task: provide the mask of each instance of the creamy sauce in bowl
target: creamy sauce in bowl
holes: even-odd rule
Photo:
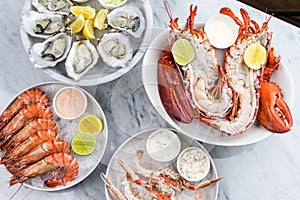
[[[179,153],[181,148],[181,144],[179,139],[177,135],[173,132],[167,129],[159,129],[151,134],[148,138],[146,145],[146,148],[149,155],[154,159],[160,162],[168,162],[176,158]]]
[[[227,48],[233,44],[236,40],[238,35],[238,27],[234,21],[233,19],[226,15],[219,14],[212,17],[206,22],[204,29],[210,42],[214,47],[222,49]]]
[[[185,179],[189,181],[199,181],[206,177],[210,169],[210,162],[209,158],[205,152],[201,149],[196,147],[191,147],[184,149],[180,154],[177,160],[177,168],[180,175]]]
[[[62,118],[65,119],[73,119],[77,118],[82,115],[85,111],[87,107],[87,98],[86,96],[81,90],[74,87],[65,87],[57,92],[54,98],[54,109],[57,115]]]

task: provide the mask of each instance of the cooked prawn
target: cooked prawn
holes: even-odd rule
[[[54,132],[57,132],[58,130],[55,122],[51,119],[42,118],[39,118],[35,119],[26,125],[18,132],[6,143],[4,145],[2,148],[3,150],[10,151],[24,141],[31,135],[37,132],[37,131],[50,130]]]
[[[28,165],[34,163],[47,156],[54,153],[70,153],[70,145],[66,142],[64,140],[58,139],[54,139],[56,140],[47,141],[39,145],[34,149],[27,154],[22,157],[18,159],[13,163],[6,165],[6,169],[7,168],[9,172],[13,173],[22,169]]]
[[[6,142],[18,131],[22,128],[23,128],[26,123],[31,120],[35,118],[45,118],[52,119],[53,114],[50,109],[50,108],[45,106],[41,104],[30,104],[21,109],[17,115],[0,131],[0,146],[1,150],[5,142]]]
[[[20,109],[21,109],[27,105],[34,103],[38,103],[43,105],[45,106],[49,106],[49,99],[45,93],[45,92],[39,89],[35,88],[34,88],[26,91],[19,95],[17,99],[0,115],[0,130],[18,113]]]
[[[78,174],[78,170],[79,166],[77,161],[72,155],[65,153],[56,153],[48,156],[34,164],[29,166],[21,171],[13,175],[10,180],[10,185],[12,185],[23,182],[38,175],[44,174],[48,172],[51,172],[52,177],[44,182],[46,186],[53,187],[61,185],[65,185],[66,183],[74,180]],[[63,172],[63,177],[57,177],[62,174]]]

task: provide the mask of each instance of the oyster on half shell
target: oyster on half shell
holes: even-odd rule
[[[133,50],[130,44],[129,37],[121,33],[110,33],[108,34],[104,34],[101,41],[97,47],[99,53],[105,63],[112,67],[126,67],[128,62],[129,62],[132,57],[133,53]]]
[[[72,40],[71,36],[66,33],[60,33],[56,35],[49,38],[43,42],[34,44],[29,50],[29,57],[31,61],[35,64],[35,67],[40,68],[52,67],[56,66],[56,64],[64,60],[69,52]]]
[[[60,31],[64,31],[65,29],[64,22],[63,24],[62,16],[58,14],[50,14],[40,13],[33,11],[29,11],[24,13],[22,24],[24,28],[25,31],[30,35],[34,37],[43,38],[48,38],[53,35]]]
[[[140,9],[135,6],[131,5],[127,5],[122,7],[117,8],[112,11],[107,15],[108,23],[111,26],[116,29],[128,32],[128,33],[137,38],[141,37],[145,29],[146,24],[145,19]]]
[[[70,12],[70,7],[74,5],[70,0],[32,0],[32,4],[39,12],[44,13],[52,13],[65,14],[69,14]]]
[[[97,62],[99,57],[98,53],[96,49],[91,43],[89,40],[82,40],[84,41],[80,41],[74,42],[67,58],[65,64],[66,71],[68,76],[77,81],[90,70],[95,66]]]

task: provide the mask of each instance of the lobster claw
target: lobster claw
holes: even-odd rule
[[[270,131],[277,133],[284,133],[291,130],[291,128],[293,125],[293,121],[291,113],[288,106],[284,100],[281,92],[279,87],[274,83],[263,80],[261,84],[260,103],[260,105],[257,117],[258,120],[262,126]]]
[[[174,61],[168,59],[163,57],[159,60],[158,69],[158,87],[160,98],[165,109],[168,114],[171,118],[184,123],[191,123],[193,118],[193,113],[191,107],[184,89],[182,81],[179,73],[175,65]]]

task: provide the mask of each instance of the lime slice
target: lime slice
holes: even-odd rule
[[[88,39],[95,39],[94,31],[93,26],[93,21],[89,19],[88,18],[85,22],[83,30],[83,32],[82,32],[84,36]]]
[[[95,149],[96,144],[96,140],[93,135],[90,134],[80,133],[76,135],[75,135],[72,140],[71,145],[72,149],[76,154],[83,155],[88,155],[92,153]]]
[[[90,6],[74,6],[70,8],[70,12],[74,15],[78,17],[78,16],[82,14],[83,15],[85,19],[93,19],[95,17],[96,11],[95,9]]]
[[[192,44],[186,39],[179,39],[175,41],[172,47],[172,54],[175,60],[178,64],[183,66],[186,65],[192,61],[195,57],[195,50]]]
[[[84,116],[79,120],[77,127],[77,130],[81,133],[88,133],[93,134],[101,132],[103,128],[103,123],[100,119],[93,115],[89,114]]]
[[[85,21],[84,17],[81,13],[81,15],[79,15],[79,17],[71,23],[68,27],[70,27],[72,31],[72,33],[75,33],[73,34],[80,32],[82,29],[84,25]]]
[[[95,28],[100,29],[98,30],[103,30],[106,18],[109,11],[107,10],[109,9],[101,9],[96,15],[95,19],[94,20],[94,24],[93,24]]]
[[[259,69],[265,64],[267,56],[267,52],[264,46],[254,43],[256,44],[251,44],[246,50],[244,54],[244,61],[246,65],[250,68],[255,70]]]

